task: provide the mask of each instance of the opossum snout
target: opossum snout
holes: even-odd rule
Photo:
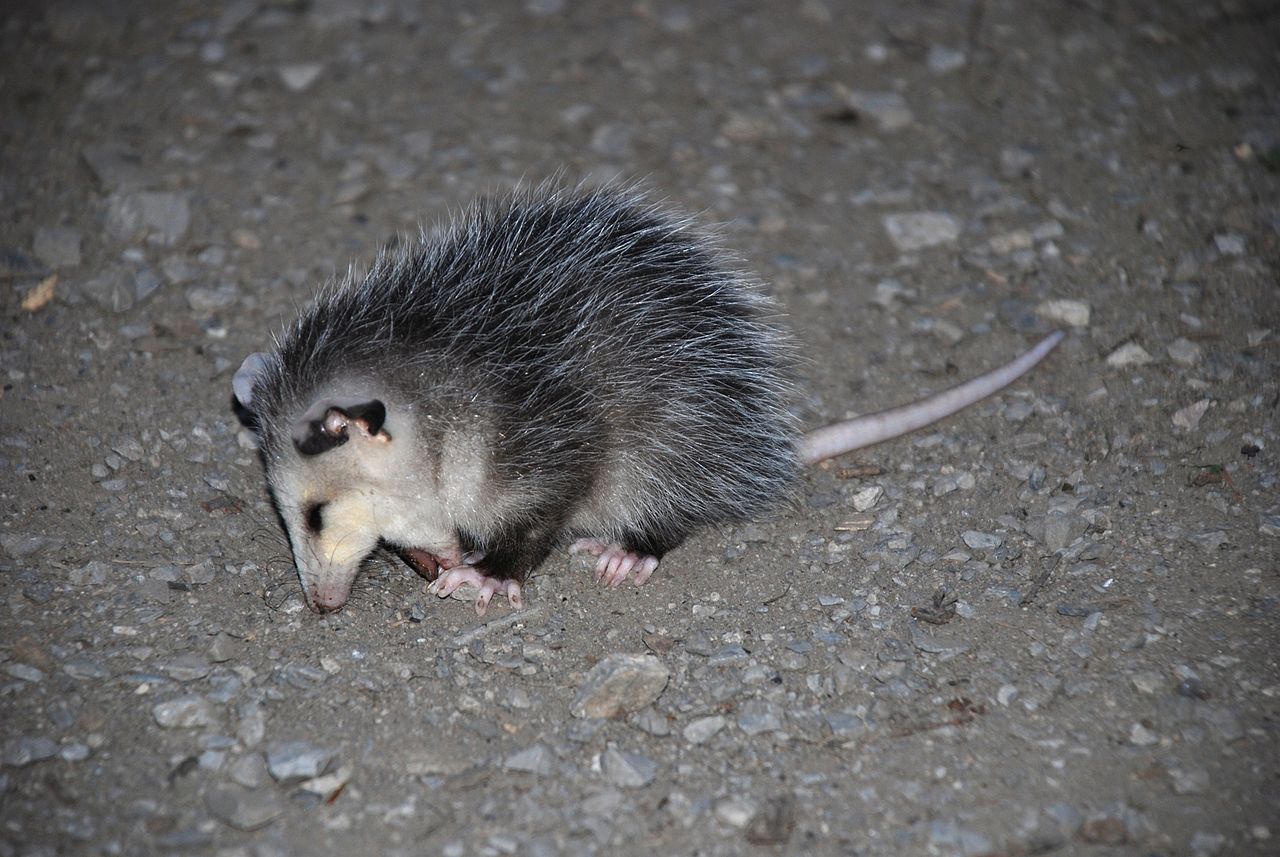
[[[324,613],[335,612],[343,607],[349,599],[351,590],[351,581],[346,581],[339,579],[330,579],[308,584],[305,580],[303,587],[307,597],[308,606],[316,613]]]

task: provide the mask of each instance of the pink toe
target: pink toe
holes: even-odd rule
[[[641,586],[645,584],[659,565],[659,561],[656,557],[648,556],[643,559],[638,565],[634,579],[636,586]]]

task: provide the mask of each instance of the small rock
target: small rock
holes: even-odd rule
[[[696,719],[688,724],[682,732],[685,739],[692,744],[699,745],[708,741],[722,730],[727,725],[727,721],[722,715],[714,715]]]
[[[1201,362],[1202,356],[1202,349],[1198,344],[1187,339],[1179,337],[1167,346],[1167,353],[1174,362],[1186,366],[1194,366]]]
[[[203,678],[209,674],[211,667],[200,655],[189,654],[178,657],[164,666],[163,671],[176,680],[182,682],[187,682]]]
[[[1129,742],[1136,746],[1151,746],[1160,742],[1159,735],[1141,723],[1135,723],[1131,728],[1129,736]]]
[[[617,653],[607,656],[594,666],[585,678],[571,707],[571,714],[576,717],[616,717],[631,711],[638,711],[656,700],[665,687],[669,678],[669,668],[654,656]]]
[[[961,537],[964,542],[970,549],[979,550],[993,550],[999,547],[1003,544],[1003,539],[997,535],[970,530],[962,533]]]
[[[136,292],[132,276],[128,270],[118,265],[112,265],[106,267],[89,279],[79,284],[78,289],[83,296],[109,312],[122,313],[131,309],[136,301]]]
[[[188,289],[185,294],[188,305],[195,311],[202,314],[211,314],[227,308],[233,305],[239,297],[239,290],[233,283],[225,283],[214,287],[200,286],[194,286]]]
[[[1008,147],[1001,150],[999,158],[1001,175],[1008,180],[1024,176],[1030,171],[1035,162],[1035,153],[1027,149],[1019,147]]]
[[[740,729],[748,735],[753,735],[780,730],[782,725],[778,709],[772,704],[763,700],[749,700],[741,705],[738,714],[737,723]]]
[[[22,767],[32,763],[54,757],[57,753],[59,748],[57,742],[44,736],[15,738],[5,742],[2,753],[0,757],[5,765],[12,767]]]
[[[848,97],[848,103],[856,111],[871,117],[883,132],[892,132],[908,127],[915,119],[903,97],[897,92],[851,92]]]
[[[33,252],[43,262],[51,268],[62,268],[78,266],[81,261],[81,233],[76,229],[65,227],[47,227],[36,230],[33,243]]]
[[[1081,826],[1079,832],[1080,839],[1085,842],[1104,845],[1117,846],[1125,844],[1128,840],[1128,832],[1123,819],[1112,816],[1102,816],[1088,819]]]
[[[1165,686],[1167,682],[1159,673],[1152,671],[1145,671],[1134,674],[1130,679],[1135,688],[1141,692],[1147,694],[1153,694]]]
[[[284,812],[284,806],[279,796],[269,791],[249,791],[236,786],[224,785],[211,790],[205,797],[205,805],[211,815],[233,828],[244,831],[256,830],[268,824]]]
[[[153,717],[162,728],[185,728],[209,726],[215,722],[216,714],[213,704],[202,695],[189,695],[156,704],[153,708]]]
[[[1214,236],[1214,242],[1218,252],[1224,255],[1233,255],[1237,256],[1245,254],[1245,241],[1242,235],[1234,233],[1218,234]]]
[[[279,67],[278,71],[281,81],[288,90],[295,93],[303,92],[312,85],[321,73],[323,66],[318,63],[299,63],[283,65]]]
[[[83,566],[69,572],[69,581],[74,585],[92,585],[99,586],[108,582],[114,572],[114,567],[105,561],[99,560],[92,560]]]
[[[28,664],[22,663],[12,663],[5,666],[5,672],[9,675],[20,680],[35,683],[41,682],[45,677],[44,672],[37,668]]]
[[[745,828],[755,814],[756,810],[755,804],[746,797],[726,797],[716,802],[713,813],[718,821],[726,825],[740,829]]]
[[[1196,429],[1211,403],[1211,399],[1205,398],[1178,410],[1172,416],[1171,420],[1175,428],[1184,431],[1191,431]]]
[[[930,824],[929,843],[933,853],[962,855],[966,857],[994,853],[994,847],[990,839],[981,833],[962,827],[953,821],[937,820]]]
[[[217,568],[211,560],[205,560],[201,562],[187,567],[183,571],[183,576],[188,583],[195,585],[205,585],[212,582],[216,573]]]
[[[967,55],[962,51],[956,50],[937,44],[932,44],[929,49],[927,57],[927,63],[930,69],[936,73],[947,73],[964,67],[967,62]]]
[[[880,500],[884,493],[884,487],[876,485],[867,487],[857,492],[852,499],[852,505],[857,512],[864,512],[874,507]]]
[[[1007,255],[1016,251],[1029,248],[1034,244],[1030,232],[1024,229],[1018,229],[1010,232],[993,236],[989,241],[992,251],[999,255]]]
[[[1036,308],[1036,313],[1050,321],[1067,325],[1074,328],[1084,328],[1088,326],[1091,318],[1091,306],[1087,303],[1082,301],[1069,299],[1053,299],[1041,302]]]
[[[142,191],[128,194],[114,194],[108,198],[106,225],[108,230],[117,240],[128,242],[143,237],[165,246],[172,246],[184,237],[190,224],[190,209],[185,195],[171,192]]]
[[[1229,538],[1226,532],[1222,530],[1214,530],[1193,534],[1187,537],[1190,542],[1202,551],[1209,552],[1216,552],[1229,542]]]
[[[323,773],[333,759],[334,751],[319,747],[307,741],[291,741],[273,745],[267,752],[266,760],[269,772],[276,781],[282,783],[289,783],[316,777]]]
[[[504,761],[503,766],[508,770],[530,773],[544,777],[549,776],[554,772],[556,759],[551,750],[543,744],[536,744],[509,757]]]
[[[233,781],[242,786],[252,789],[257,789],[267,784],[269,775],[265,761],[260,753],[249,753],[241,757],[231,764],[228,770],[228,774]]]
[[[767,800],[752,817],[745,833],[745,837],[749,843],[757,845],[780,845],[788,842],[794,831],[796,824],[796,801],[791,795],[785,795]]]
[[[1193,857],[1211,857],[1221,850],[1226,841],[1226,837],[1222,834],[1203,831],[1198,831],[1192,835],[1188,844]]]
[[[640,788],[648,785],[654,780],[658,767],[657,763],[643,755],[622,751],[609,747],[602,756],[601,765],[606,778],[613,784],[622,788]]]
[[[1145,365],[1153,362],[1153,358],[1142,346],[1135,343],[1127,343],[1114,351],[1105,361],[1109,365],[1115,367],[1123,367]]]
[[[1202,768],[1183,769],[1179,768],[1172,768],[1168,771],[1174,792],[1181,795],[1193,795],[1204,794],[1209,791],[1210,783],[1210,776],[1208,771]]]
[[[960,227],[955,218],[943,212],[913,212],[885,216],[883,220],[884,227],[891,240],[900,252],[912,252],[930,247],[953,242],[959,237]]]
[[[216,635],[208,650],[208,659],[215,663],[222,663],[239,657],[243,647],[241,641],[225,632],[222,632]]]
[[[137,190],[147,187],[154,179],[153,174],[142,166],[140,154],[133,150],[113,144],[87,145],[81,152],[81,156],[101,186],[108,191],[126,191]]]

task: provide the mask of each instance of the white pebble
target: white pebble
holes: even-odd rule
[[[1091,316],[1091,308],[1089,304],[1082,301],[1070,299],[1054,299],[1044,301],[1037,306],[1036,313],[1051,321],[1067,325],[1074,328],[1083,328],[1088,326]]]
[[[1141,346],[1136,343],[1127,343],[1119,348],[1106,358],[1106,364],[1115,367],[1121,367],[1145,365],[1153,362],[1153,357]]]

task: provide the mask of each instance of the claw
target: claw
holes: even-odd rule
[[[464,585],[471,585],[479,591],[473,606],[478,616],[484,616],[494,595],[502,594],[507,596],[509,604],[515,609],[523,608],[523,602],[521,586],[517,581],[492,578],[470,565],[458,565],[441,573],[439,577],[428,586],[428,591],[442,598],[447,598]]]
[[[569,547],[570,553],[585,552],[598,556],[593,572],[595,581],[615,589],[631,575],[637,586],[642,585],[649,579],[659,564],[659,558],[626,550],[618,545],[608,544],[595,539],[584,538],[576,541]]]

